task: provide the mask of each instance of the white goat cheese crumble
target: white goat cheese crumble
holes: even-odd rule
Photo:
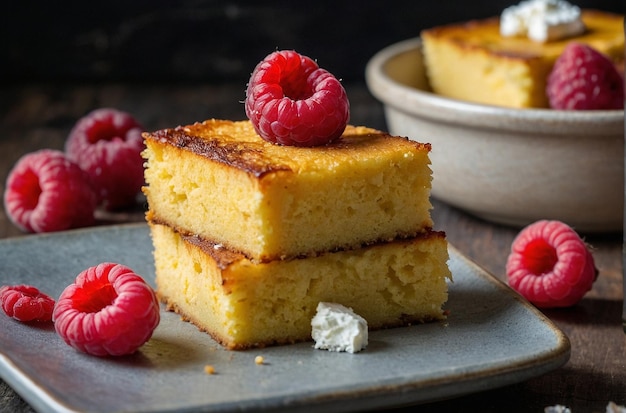
[[[504,9],[500,18],[500,34],[505,37],[514,36],[526,36],[534,41],[544,42],[566,38],[580,34],[586,30],[581,17],[581,11],[579,7],[575,6],[564,0],[525,0],[518,4]]]
[[[349,308],[337,303],[320,302],[317,307],[317,312],[311,321],[312,331],[312,337],[315,342],[315,349],[325,349],[329,351],[357,353],[366,347],[368,343],[368,328],[366,320]]]

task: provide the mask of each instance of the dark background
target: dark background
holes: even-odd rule
[[[441,24],[498,15],[503,8],[518,1],[413,1],[385,0],[363,1],[332,0],[314,1],[236,1],[194,0],[172,1],[150,0],[70,1],[13,1],[3,3],[0,19],[0,82],[14,84],[21,82],[90,82],[113,81],[142,82],[245,82],[257,62],[275,49],[294,49],[313,58],[345,82],[362,81],[365,64],[375,52],[392,43],[419,35],[421,29]],[[623,13],[624,0],[581,0],[574,3],[584,8],[588,7]]]

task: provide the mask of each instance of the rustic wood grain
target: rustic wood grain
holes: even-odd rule
[[[562,329],[572,342],[571,360],[560,369],[522,383],[454,399],[421,406],[419,411],[430,412],[450,411],[479,412],[542,412],[545,406],[559,404],[569,406],[574,413],[603,412],[609,401],[626,405],[626,335],[621,328],[622,290],[621,233],[584,236],[595,248],[594,254],[600,273],[592,291],[577,305],[568,309],[544,311],[546,315]],[[75,121],[91,109],[110,106],[131,112],[150,130],[188,123],[212,117],[236,119],[243,119],[243,84],[214,85],[131,85],[119,84],[75,85],[29,84],[21,86],[5,87],[0,97],[0,188],[4,193],[4,183],[9,170],[21,155],[45,147],[61,149],[65,139]],[[433,214],[437,229],[446,231],[449,242],[496,277],[505,280],[504,267],[511,243],[518,229],[488,223],[464,213],[435,199]],[[385,129],[382,108],[361,82],[347,85],[352,107],[352,123]],[[0,412],[34,412],[31,408],[4,382],[0,380]],[[139,203],[135,209],[111,214],[102,214],[100,224],[143,220],[143,206]],[[24,236],[9,220],[0,205],[0,238]]]

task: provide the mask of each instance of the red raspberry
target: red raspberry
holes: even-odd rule
[[[27,285],[15,285],[13,286],[4,286],[0,288],[0,303],[4,312],[10,317],[23,322],[36,321],[44,322],[51,321],[55,302],[53,298],[41,292],[35,287]]]
[[[136,197],[144,183],[142,151],[144,147],[141,125],[128,113],[108,108],[101,108],[93,111],[81,118],[76,124],[70,133],[66,142],[65,149],[67,156],[89,174],[95,186],[99,198],[105,205],[106,209],[112,210],[130,206],[136,202]]]
[[[131,354],[150,339],[160,320],[159,305],[153,289],[138,275],[124,265],[113,263],[103,263],[85,270],[78,275],[74,283],[65,288],[58,300],[54,309],[53,318],[56,330],[66,343],[78,350],[89,354],[98,356]]]
[[[77,165],[66,158],[64,153],[58,150],[45,149],[22,156],[9,173],[4,194],[5,209],[12,222],[23,230],[31,232],[49,232],[69,229],[91,225],[95,222],[94,213],[96,206],[96,196],[90,184],[89,177]]]
[[[575,110],[601,110],[624,109],[624,79],[611,60],[589,46],[573,42],[566,46],[562,54],[557,60],[548,78],[547,93],[552,109]]]
[[[268,56],[255,67],[247,87],[245,105],[246,114],[261,137],[270,142],[284,145],[301,146],[314,146],[326,144],[340,137],[344,130],[349,118],[349,103],[345,90],[339,81],[327,71],[320,68],[313,60],[294,51],[276,51]]]
[[[509,285],[538,307],[542,308],[555,307],[566,307],[574,305],[590,290],[597,276],[597,272],[590,249],[574,230],[566,224],[559,221],[542,220],[529,225],[520,232],[513,242],[506,266]]]

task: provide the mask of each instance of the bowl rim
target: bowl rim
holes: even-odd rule
[[[558,130],[554,133],[588,134],[590,131],[609,134],[624,133],[624,110],[591,110],[571,111],[540,108],[519,109],[471,102],[441,96],[406,85],[388,76],[384,68],[387,62],[393,57],[420,49],[422,42],[419,36],[394,43],[385,47],[371,57],[365,67],[365,79],[370,92],[383,103],[408,114],[450,124],[471,125],[502,130],[534,132],[546,133],[546,125],[558,125]],[[400,99],[389,97],[389,92]],[[512,121],[507,124],[503,119]]]

